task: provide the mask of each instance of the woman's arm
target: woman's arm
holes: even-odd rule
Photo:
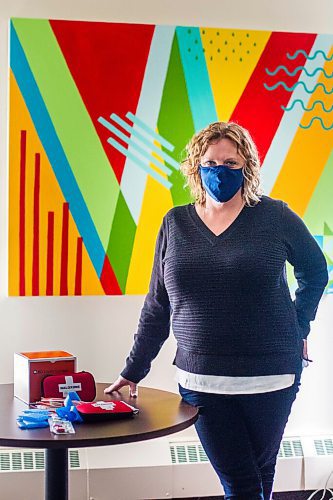
[[[282,226],[283,240],[286,246],[287,254],[287,260],[291,263],[294,268],[294,274],[298,283],[298,287],[295,293],[295,305],[299,324],[301,328],[303,339],[306,339],[310,331],[310,321],[314,320],[316,315],[318,305],[328,281],[327,264],[324,255],[315,239],[311,234],[302,219],[283,202],[282,213]]]
[[[148,293],[145,299],[141,313],[137,332],[134,336],[134,343],[127,359],[125,368],[121,373],[121,377],[136,384],[147,375],[150,369],[152,360],[156,357],[163,344],[169,335],[170,329],[170,307],[169,298],[164,283],[164,278],[163,261],[167,247],[168,231],[166,216],[165,215],[157,237],[153,266]]]

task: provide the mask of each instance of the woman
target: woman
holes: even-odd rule
[[[306,340],[328,277],[325,259],[318,245],[301,219],[285,202],[263,195],[260,186],[260,165],[256,147],[247,130],[235,123],[215,122],[196,134],[187,146],[187,157],[181,165],[196,203],[172,208],[164,217],[157,240],[149,292],[146,296],[133,346],[120,377],[104,391],[108,393],[129,385],[131,395],[136,396],[137,384],[148,373],[151,363],[169,334],[171,315],[173,332],[177,340],[176,365],[180,393],[185,401],[200,408],[196,428],[200,440],[223,486],[226,499],[253,500],[271,498],[276,460],[280,444],[293,402],[299,389],[301,372],[307,356]],[[291,300],[286,277],[286,259],[293,265],[298,284],[295,302]]]

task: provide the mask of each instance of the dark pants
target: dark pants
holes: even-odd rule
[[[211,394],[189,390],[179,386],[179,391],[182,397],[187,403],[199,407],[199,416],[195,426],[202,445],[223,486],[225,493],[225,499],[250,500],[267,500],[271,498],[277,456],[285,427],[300,384],[300,373],[295,378],[293,386],[280,390],[260,394],[230,395]]]

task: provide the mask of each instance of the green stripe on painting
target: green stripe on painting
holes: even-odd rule
[[[184,155],[183,151],[186,144],[195,132],[187,91],[180,55],[177,39],[175,35],[173,41],[168,69],[165,82],[158,120],[158,132],[175,146],[174,152],[168,152],[179,164]],[[173,185],[171,188],[171,193],[174,205],[181,205],[190,202],[191,198],[188,189],[184,189],[185,179],[179,170],[173,169],[173,173],[168,178]]]
[[[304,220],[312,234],[320,235],[324,235],[324,224],[331,228],[333,227],[333,203],[332,196],[333,174],[333,148],[328,159],[308,205],[303,217]]]
[[[324,235],[329,236],[333,236],[333,232],[330,228],[326,222],[324,224]]]
[[[125,293],[126,284],[134,242],[136,230],[136,225],[132,217],[125,200],[121,191],[120,191],[119,195],[108,246],[107,253],[111,265],[117,278],[117,280],[122,292]]]
[[[105,153],[90,117],[87,111],[48,21],[40,19],[12,19],[33,74],[69,163],[102,243],[106,252],[119,192],[119,185]]]

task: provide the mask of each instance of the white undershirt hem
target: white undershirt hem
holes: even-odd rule
[[[262,376],[240,377],[219,376],[211,375],[205,375],[190,373],[177,368],[175,379],[183,388],[201,392],[221,394],[249,394],[270,392],[283,389],[292,386],[295,380],[295,374],[270,375]]]

